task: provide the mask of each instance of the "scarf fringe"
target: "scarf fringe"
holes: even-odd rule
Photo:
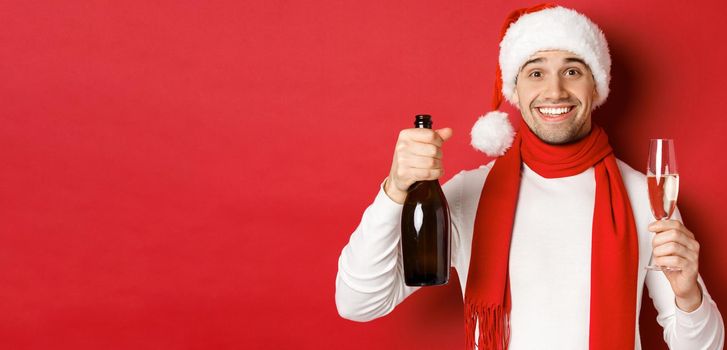
[[[509,314],[502,305],[481,305],[468,302],[465,306],[465,340],[467,349],[488,350],[506,350],[508,346],[510,338],[510,331]],[[477,342],[475,342],[475,328],[479,324],[479,336]]]

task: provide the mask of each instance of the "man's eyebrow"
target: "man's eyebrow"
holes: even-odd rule
[[[588,66],[584,60],[580,58],[576,57],[568,57],[564,59],[564,62],[568,63],[572,63],[574,62],[579,63],[586,67],[588,67]],[[525,69],[527,65],[535,63],[541,63],[545,60],[544,59],[543,57],[540,57],[529,60],[522,65],[521,71]]]
[[[570,63],[575,62],[580,63],[585,66],[588,67],[584,60],[577,57],[569,57],[564,59],[565,62]]]
[[[523,64],[520,70],[524,70],[527,65],[535,63],[539,63],[545,60],[541,57],[538,58],[536,58],[529,60]]]

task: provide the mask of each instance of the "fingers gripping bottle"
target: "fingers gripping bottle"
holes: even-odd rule
[[[430,286],[446,284],[449,280],[451,251],[450,244],[450,215],[448,205],[438,180],[417,181],[410,186],[403,207],[401,222],[401,236],[405,282],[409,286]],[[431,115],[415,115],[415,128],[432,128]]]

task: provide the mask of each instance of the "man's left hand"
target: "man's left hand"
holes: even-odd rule
[[[681,270],[672,270],[664,272],[675,294],[677,306],[682,310],[688,312],[696,310],[702,302],[702,293],[697,281],[698,271],[699,244],[692,233],[679,220],[664,220],[654,222],[649,225],[648,230],[657,233],[652,241],[653,251],[653,257],[652,264],[664,267],[677,267]]]

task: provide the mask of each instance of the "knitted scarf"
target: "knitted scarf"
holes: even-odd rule
[[[606,134],[601,127],[594,125],[589,135],[573,143],[564,145],[549,145],[540,140],[523,122],[511,148],[495,162],[482,189],[475,220],[470,264],[465,293],[465,324],[467,349],[507,349],[510,337],[509,317],[511,301],[508,270],[510,243],[521,178],[521,163],[525,163],[538,174],[546,178],[556,178],[576,175],[594,166],[596,184],[592,231],[590,317],[589,342],[591,350],[610,349],[633,349],[635,340],[638,249],[636,229],[629,199]],[[479,323],[479,337],[475,343],[474,331]]]

